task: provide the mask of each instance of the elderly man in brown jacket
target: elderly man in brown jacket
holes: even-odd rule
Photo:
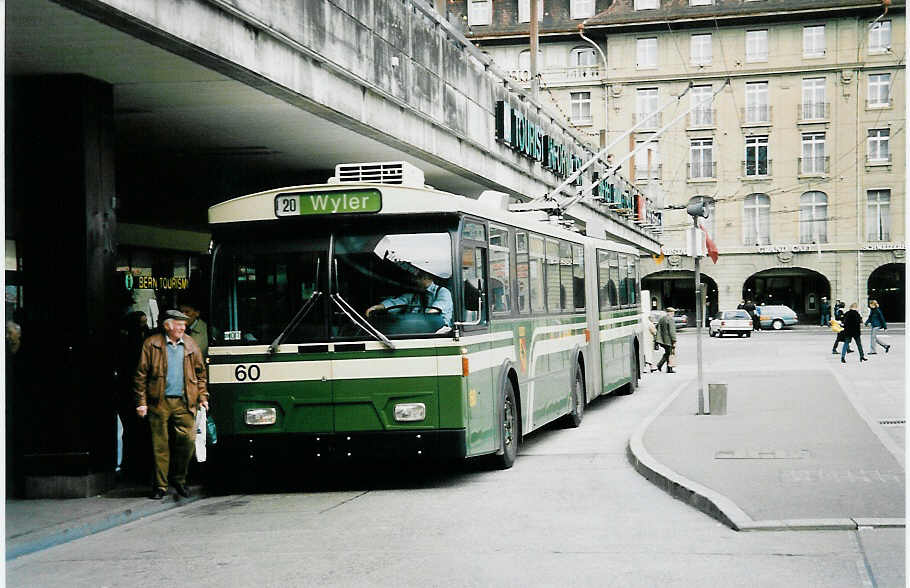
[[[176,310],[168,310],[163,317],[164,334],[155,334],[144,341],[134,379],[134,389],[138,415],[149,419],[155,468],[155,481],[150,498],[160,499],[167,495],[168,480],[179,496],[188,497],[189,492],[185,484],[188,466],[195,447],[195,414],[198,406],[208,407],[205,367],[200,349],[189,336],[184,336],[188,316]],[[173,455],[171,455],[171,436],[173,436]]]

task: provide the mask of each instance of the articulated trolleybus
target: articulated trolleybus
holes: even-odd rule
[[[536,219],[533,213],[515,213],[485,202],[425,187],[422,172],[407,163],[341,164],[327,184],[282,188],[241,197],[210,207],[209,218],[215,244],[212,267],[210,386],[222,460],[264,462],[279,458],[283,463],[388,458],[446,460],[486,456],[502,469],[512,466],[522,437],[559,418],[572,428],[581,423],[586,403],[600,394],[634,392],[638,380],[642,337],[638,258],[635,248],[588,237]]]

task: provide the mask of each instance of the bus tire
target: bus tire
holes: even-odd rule
[[[583,370],[579,363],[576,369],[570,397],[571,406],[571,410],[564,418],[564,425],[569,428],[576,428],[580,426],[583,418],[585,407],[585,386]]]
[[[512,381],[507,378],[503,387],[501,397],[500,427],[502,447],[501,452],[493,455],[493,466],[498,469],[508,469],[512,467],[517,457],[520,440],[520,421],[518,417],[518,409],[514,387]]]

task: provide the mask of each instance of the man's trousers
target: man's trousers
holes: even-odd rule
[[[180,484],[185,484],[188,466],[195,449],[195,416],[187,409],[184,397],[165,397],[157,406],[149,409],[148,418],[150,427],[155,471],[155,487],[168,489],[168,481]]]

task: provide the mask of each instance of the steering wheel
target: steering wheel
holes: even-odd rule
[[[417,307],[417,305],[407,304],[400,304],[384,308],[384,310],[378,310],[373,312],[383,312],[388,313],[393,310],[408,309]],[[434,306],[427,306],[424,311],[425,314],[441,314],[442,312],[441,308]]]

